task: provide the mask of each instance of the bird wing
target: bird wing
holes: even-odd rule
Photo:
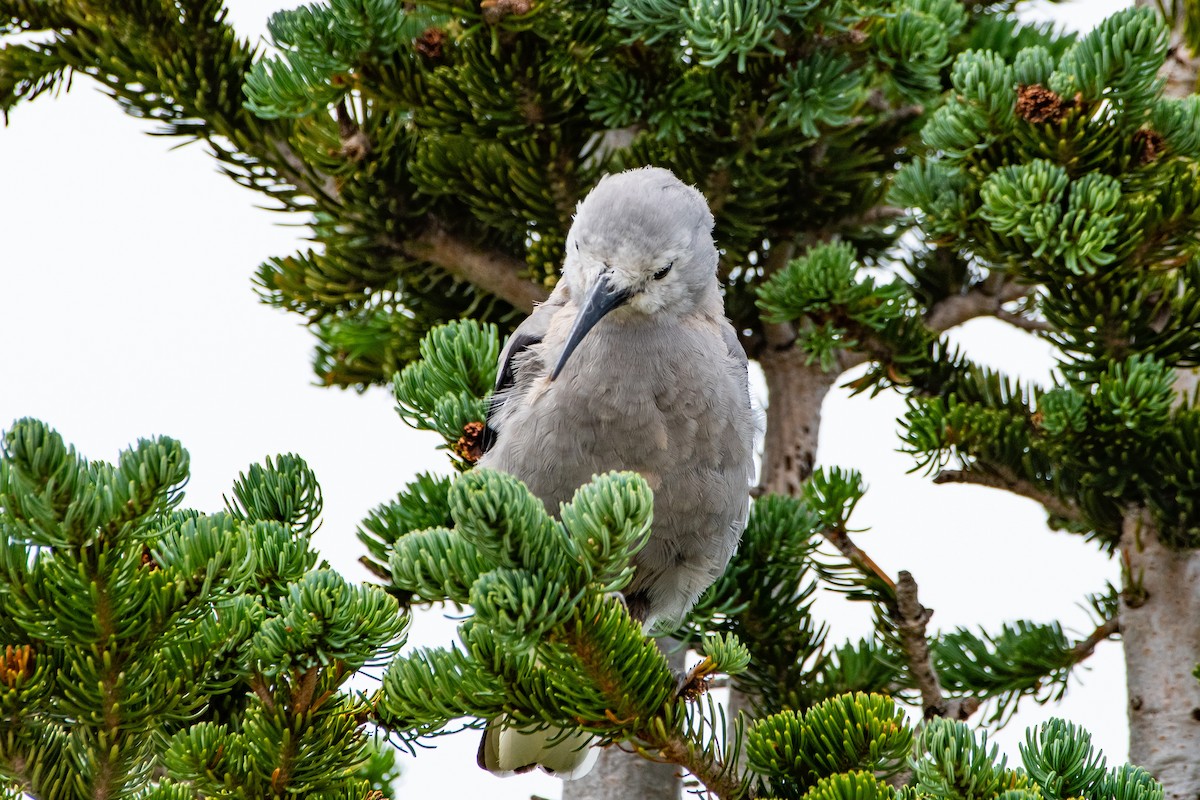
[[[731,323],[726,322],[720,326],[730,356],[734,363],[740,367],[742,372],[747,374],[746,402],[749,406],[748,373],[748,360],[747,355],[734,327]]]
[[[748,374],[748,359],[745,349],[740,340],[734,327],[731,323],[727,322],[721,326],[723,336],[731,359],[738,368],[742,381],[743,396],[742,400],[743,406],[753,414],[753,405],[750,398]],[[739,510],[734,523],[734,527],[739,538],[748,520],[750,504],[749,499],[748,492],[744,504]],[[748,464],[747,482],[753,480],[753,464],[752,458]]]
[[[513,332],[500,355],[496,381],[490,401],[480,444],[482,454],[487,452],[496,444],[498,432],[494,424],[511,388],[515,385],[517,378],[517,358],[531,347],[541,343],[555,314],[565,303],[565,294],[555,291],[548,300],[536,308]]]

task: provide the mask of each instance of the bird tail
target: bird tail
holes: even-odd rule
[[[583,777],[590,772],[599,755],[599,749],[593,745],[597,738],[584,732],[571,732],[557,727],[535,727],[517,728],[508,726],[507,720],[490,720],[484,732],[477,756],[479,766],[498,776],[504,777],[527,772],[537,767],[564,780],[574,780]]]

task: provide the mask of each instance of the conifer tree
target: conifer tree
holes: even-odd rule
[[[824,689],[778,700],[766,693],[755,721],[739,715],[730,734],[712,700],[698,702],[708,675],[748,672],[752,655],[733,633],[706,634],[696,640],[703,657],[681,689],[665,658],[613,595],[633,576],[629,562],[649,530],[653,497],[646,482],[634,473],[609,473],[580,488],[557,520],[514,478],[481,469],[455,480],[420,480],[364,524],[375,553],[387,551],[391,594],[376,586],[352,586],[320,562],[307,543],[322,505],[314,475],[296,455],[269,459],[239,477],[225,512],[208,515],[178,508],[189,459],[179,443],[163,438],[140,442],[113,464],[85,460],[43,423],[25,419],[5,433],[0,461],[0,634],[6,643],[0,674],[0,786],[4,798],[184,800],[307,797],[316,800],[383,800],[386,760],[371,762],[363,727],[372,722],[408,744],[438,732],[456,717],[507,718],[520,725],[570,725],[654,759],[687,768],[711,796],[722,798],[940,798],[957,789],[965,797],[1035,800],[1045,797],[1162,798],[1162,789],[1145,770],[1125,765],[1109,770],[1085,732],[1057,719],[1029,732],[1016,769],[965,724],[940,718],[915,731],[892,697],[844,690],[883,681],[888,690],[905,682],[848,649],[810,674]],[[485,352],[497,333],[467,322],[432,333],[423,372],[417,395],[397,390],[415,418],[437,424],[435,414],[452,413],[456,390],[488,370],[465,374],[445,353]],[[837,511],[814,497],[811,511],[796,499],[777,497],[760,501],[750,527],[748,555],[781,538],[806,569],[817,529]],[[423,600],[470,604],[474,612],[459,628],[459,643],[394,656],[409,620],[400,608]],[[348,691],[345,682],[363,666],[390,659],[381,687],[369,693]]]
[[[140,440],[113,464],[86,460],[43,423],[20,419],[4,434],[0,471],[0,792],[7,798],[127,798],[264,797],[365,798],[386,787],[391,754],[372,760],[372,748],[363,726],[364,699],[344,686],[357,669],[393,653],[407,622],[394,599],[377,586],[352,586],[324,565],[308,543],[322,508],[316,477],[298,456],[285,455],[250,468],[235,484],[227,512],[207,515],[179,507],[189,470],[188,453],[172,439]]]
[[[459,646],[394,661],[373,713],[394,729],[425,734],[462,715],[574,724],[686,768],[720,796],[891,796],[872,776],[900,769],[889,709],[867,696],[838,701],[842,692],[883,692],[917,700],[927,717],[951,719],[922,728],[907,795],[1153,797],[1156,790],[1136,769],[1104,773],[1081,732],[1060,724],[1030,736],[1023,774],[992,767],[986,747],[959,725],[983,703],[1002,719],[1019,697],[1049,698],[1099,640],[1121,633],[1130,665],[1133,755],[1179,799],[1200,794],[1200,735],[1189,715],[1199,704],[1196,612],[1196,398],[1176,390],[1176,370],[1197,365],[1196,179],[1200,106],[1193,97],[1164,100],[1158,74],[1168,56],[1169,28],[1150,9],[1121,13],[1079,40],[1015,22],[1011,2],[747,0],[435,0],[327,0],[274,16],[271,53],[260,53],[233,33],[217,0],[113,2],[1,0],[3,32],[47,32],[0,49],[0,105],[6,112],[81,73],[100,81],[128,112],[160,121],[163,134],[204,140],[232,179],[311,219],[314,248],[263,264],[255,280],[265,301],[305,317],[318,337],[314,369],[328,385],[361,388],[391,381],[405,419],[443,434],[465,476],[456,481],[424,476],[363,523],[370,563],[403,605],[433,601],[472,605]],[[610,476],[584,491],[558,521],[540,515],[520,486],[470,469],[499,336],[552,287],[573,206],[603,173],[648,162],[668,167],[704,191],[715,211],[727,310],[768,381],[769,403],[760,499],[739,555],[682,632],[707,657],[700,671],[730,671],[746,720],[729,734],[706,707],[668,696],[662,661],[603,597],[623,581],[622,553],[644,529],[645,487],[631,476]],[[942,481],[972,481],[1035,497],[1058,525],[1125,559],[1125,583],[1093,598],[1096,632],[1075,643],[1058,626],[1016,622],[996,632],[929,632],[913,575],[884,575],[847,533],[861,483],[852,472],[813,469],[821,402],[846,368],[871,362],[859,389],[906,392],[905,446]],[[1049,337],[1064,359],[1054,386],[1028,387],[979,367],[944,343],[946,329],[987,314]],[[878,638],[830,647],[808,604],[818,578],[877,605]],[[499,327],[442,327],[420,342],[434,324],[466,317]],[[836,556],[813,557],[818,537],[834,545]],[[620,654],[611,664],[589,661],[588,653]],[[533,566],[555,567],[553,586]]]

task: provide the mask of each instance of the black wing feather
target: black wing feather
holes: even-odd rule
[[[502,393],[514,385],[516,378],[515,358],[532,346],[541,343],[543,337],[517,331],[507,345],[493,391],[480,443],[481,453],[486,453],[496,444],[498,433],[490,423],[503,403]]]

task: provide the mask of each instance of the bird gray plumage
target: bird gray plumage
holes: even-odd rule
[[[703,195],[664,169],[646,167],[604,177],[578,207],[568,236],[562,277],[552,295],[515,330],[502,353],[479,466],[509,472],[523,481],[552,514],[594,475],[611,470],[638,471],[654,491],[654,521],[648,543],[634,558],[635,576],[624,594],[629,611],[649,629],[678,624],[702,592],[720,576],[737,546],[747,518],[753,463],[754,416],[749,401],[746,355],[725,314],[717,278],[718,254],[712,238],[713,218]],[[557,748],[546,742],[561,731],[513,731],[494,721],[480,750],[480,765],[502,775],[550,764],[558,774],[582,771],[588,756],[578,737],[567,737]],[[577,755],[563,758],[564,748]]]

